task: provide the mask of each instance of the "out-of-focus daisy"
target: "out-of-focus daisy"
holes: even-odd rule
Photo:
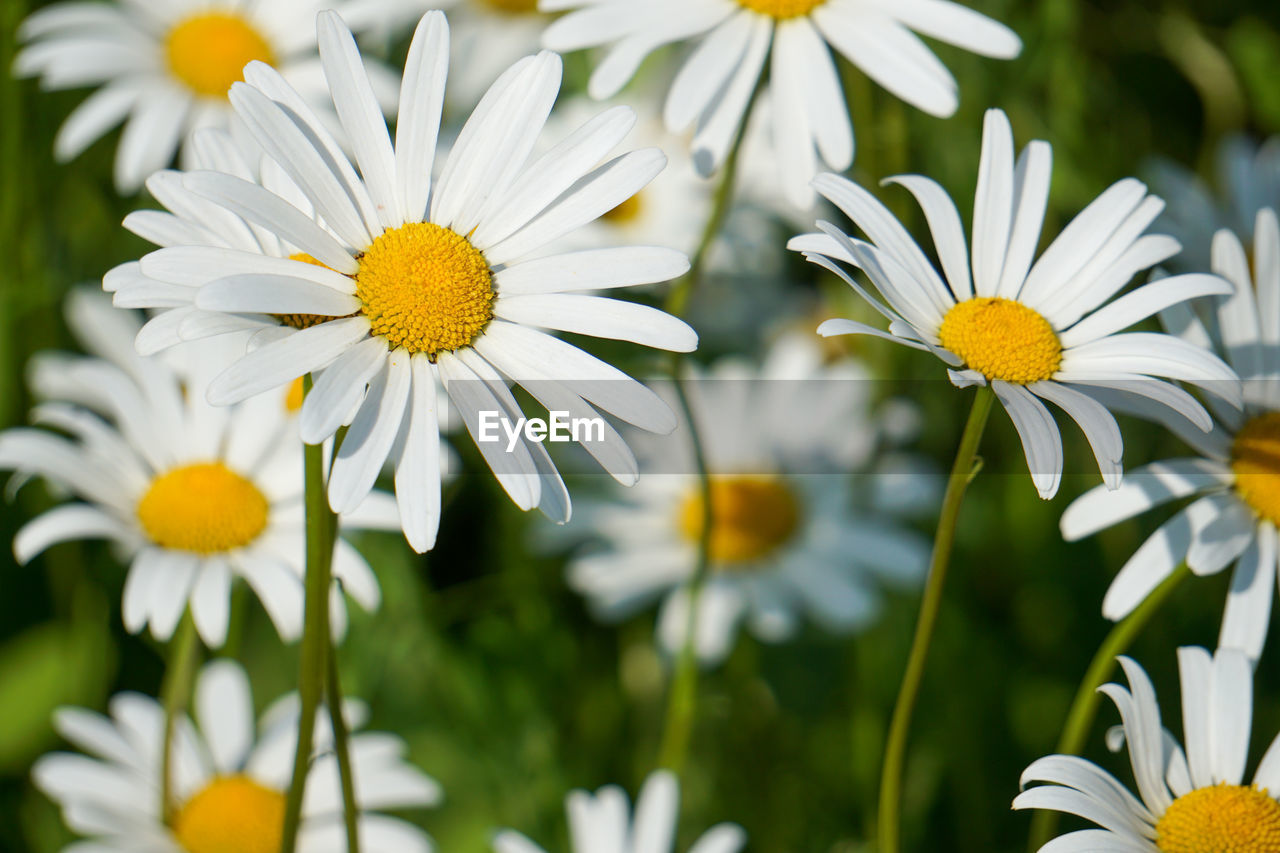
[[[482,411],[514,425],[523,415],[502,376],[520,382],[539,403],[577,418],[598,418],[597,408],[649,430],[670,431],[675,417],[654,393],[604,362],[533,327],[619,339],[675,351],[693,350],[697,336],[685,323],[653,308],[582,292],[672,279],[689,269],[686,256],[669,248],[627,247],[524,259],[625,202],[661,171],[666,157],[654,148],[630,152],[600,163],[630,130],[635,117],[626,107],[606,110],[543,156],[526,164],[560,87],[560,58],[547,52],[518,62],[495,83],[465,125],[437,181],[431,178],[448,55],[448,28],[442,13],[424,15],[409,51],[394,147],[376,107],[353,39],[336,14],[325,12],[318,19],[321,56],[336,108],[360,165],[362,179],[287,83],[264,65],[249,68],[251,82],[233,85],[231,100],[258,143],[279,163],[329,229],[256,184],[223,173],[199,172],[184,176],[183,185],[293,244],[310,259],[281,259],[243,250],[181,245],[154,253],[172,268],[202,278],[197,308],[235,314],[308,315],[307,329],[278,328],[210,384],[209,399],[216,404],[233,403],[323,368],[300,413],[301,437],[312,444],[328,437],[355,413],[328,480],[330,504],[342,513],[361,503],[388,457],[396,462],[396,489],[405,535],[419,552],[433,546],[439,521],[437,386],[443,385],[501,484],[522,509],[538,506],[557,521],[569,518],[569,495],[544,446],[523,432],[513,445],[483,438]],[[635,459],[611,425],[584,444],[619,481],[636,479]]]
[[[1254,660],[1260,655],[1268,630],[1277,575],[1277,527],[1280,523],[1280,328],[1280,230],[1275,212],[1265,209],[1257,214],[1252,265],[1238,236],[1227,230],[1220,231],[1213,240],[1212,269],[1232,283],[1235,292],[1216,301],[1213,323],[1207,327],[1185,305],[1165,313],[1166,325],[1190,343],[1221,352],[1243,379],[1245,411],[1215,405],[1216,423],[1208,434],[1184,430],[1179,433],[1202,455],[1160,461],[1129,472],[1118,491],[1092,490],[1075,501],[1064,514],[1060,525],[1067,540],[1076,540],[1161,504],[1189,497],[1196,498],[1154,533],[1120,570],[1103,601],[1103,614],[1114,621],[1125,617],[1184,560],[1196,575],[1212,575],[1236,563],[1221,630],[1220,645],[1241,648]]]
[[[814,203],[809,181],[819,170],[818,158],[832,170],[843,171],[853,163],[854,140],[841,83],[828,44],[890,92],[932,115],[950,116],[959,104],[956,80],[916,35],[923,34],[986,56],[1012,59],[1022,48],[1018,37],[1003,25],[951,0],[653,0],[643,4],[627,0],[540,0],[543,11],[574,10],[548,27],[542,42],[553,50],[567,51],[612,44],[590,79],[589,92],[594,98],[612,97],[630,80],[649,53],[666,44],[698,38],[702,39],[674,79],[663,114],[669,130],[680,133],[694,127],[693,160],[703,175],[715,172],[726,158],[768,59],[778,165],[791,203],[806,209]]]
[[[272,703],[255,724],[251,689],[244,670],[234,662],[220,659],[205,666],[196,681],[193,718],[179,717],[171,749],[172,797],[168,819],[160,812],[165,711],[154,698],[123,692],[110,700],[110,717],[78,708],[63,708],[55,715],[55,727],[79,752],[56,752],[39,759],[32,772],[37,786],[60,806],[69,828],[90,839],[64,849],[108,853],[274,853],[279,850],[300,710],[295,694]],[[404,760],[405,744],[393,734],[355,732],[349,742],[355,786],[361,849],[374,853],[429,853],[433,843],[423,831],[406,821],[376,812],[436,805],[443,797],[438,783]],[[304,851],[346,850],[341,788],[327,710],[317,719],[315,756],[309,767],[298,849]],[[349,701],[343,711],[350,727],[359,728],[365,716],[362,704]]]
[[[850,360],[825,366],[817,342],[806,337],[782,337],[759,368],[729,359],[689,381],[688,392],[711,472],[712,510],[709,575],[697,599],[695,650],[703,662],[718,662],[731,651],[738,627],[743,621],[759,638],[776,643],[795,634],[806,615],[831,631],[852,631],[866,626],[879,611],[881,581],[901,588],[918,582],[928,561],[928,541],[900,525],[894,516],[917,511],[932,502],[930,489],[911,491],[919,469],[899,455],[883,453],[884,435],[874,422],[868,397],[872,383],[860,366]],[[607,549],[575,558],[569,565],[569,580],[602,618],[620,619],[660,598],[659,641],[672,654],[683,647],[687,634],[690,599],[685,584],[696,566],[704,512],[701,485],[685,430],[663,440],[637,443],[646,476],[620,500],[588,507],[583,519],[605,539]],[[893,496],[909,495],[905,505]]]
[[[679,806],[679,784],[676,775],[664,769],[650,774],[643,785],[632,816],[626,793],[616,785],[604,786],[593,794],[585,790],[573,790],[566,798],[572,853],[669,853],[674,848]],[[736,853],[746,844],[746,833],[739,825],[722,822],[708,830],[689,849],[689,853]],[[515,830],[503,830],[493,838],[493,849],[498,853],[544,853],[543,848]]]
[[[303,95],[318,103],[325,90],[316,56],[313,23],[318,10],[344,4],[320,0],[274,0],[268,3],[243,0],[167,0],[163,2],[62,2],[40,9],[25,20],[17,33],[25,45],[15,60],[14,74],[39,78],[45,90],[100,87],[67,118],[55,140],[55,156],[61,161],[72,159],[112,128],[124,121],[124,130],[115,157],[115,183],[122,193],[135,193],[150,174],[168,165],[189,133],[200,126],[224,126],[231,114],[226,93],[251,60],[275,66]],[[395,76],[385,65],[372,69],[376,90],[387,107],[394,105]]]
[[[905,228],[868,191],[837,175],[822,175],[813,183],[870,238],[870,243],[852,239],[827,223],[819,223],[825,233],[797,237],[788,245],[844,279],[889,321],[888,332],[852,320],[832,319],[818,328],[822,335],[870,334],[933,353],[947,365],[951,381],[959,387],[990,384],[1019,432],[1034,484],[1044,499],[1056,494],[1064,465],[1059,428],[1041,399],[1058,406],[1081,427],[1091,445],[1107,487],[1116,489],[1121,478],[1122,435],[1104,402],[1120,394],[1161,412],[1171,409],[1207,431],[1213,426],[1208,412],[1186,392],[1161,378],[1195,383],[1239,407],[1241,390],[1235,372],[1212,353],[1168,334],[1121,331],[1163,310],[1196,297],[1230,292],[1230,284],[1215,275],[1193,274],[1164,278],[1111,300],[1138,274],[1176,254],[1181,246],[1169,236],[1143,234],[1164,204],[1136,179],[1122,179],[1097,198],[1035,259],[1049,192],[1052,148],[1042,140],[1029,143],[1015,163],[1012,130],[1003,112],[991,109],[986,116],[973,219],[972,269],[961,222],[953,201],[935,181],[914,174],[887,179],[912,191],[927,218],[943,271],[940,275]],[[834,259],[855,265],[871,279],[883,300],[865,291]]]
[[[1091,762],[1075,756],[1055,755],[1039,759],[1024,771],[1021,784],[1048,783],[1024,791],[1013,802],[1014,809],[1048,809],[1077,815],[1102,827],[1068,833],[1039,848],[1046,853],[1094,853],[1099,850],[1132,853],[1196,853],[1227,851],[1234,853],[1266,853],[1280,848],[1280,804],[1272,792],[1280,791],[1280,738],[1272,742],[1249,784],[1244,782],[1252,721],[1252,672],[1248,659],[1237,649],[1220,649],[1213,655],[1198,647],[1179,648],[1184,741],[1182,745],[1162,724],[1155,690],[1144,669],[1128,658],[1120,657],[1130,688],[1108,683],[1100,689],[1117,705],[1123,725],[1123,741],[1113,741],[1113,746],[1127,745],[1139,796],[1135,796],[1114,776]]]
[[[122,605],[125,628],[134,633],[149,625],[154,637],[168,639],[188,606],[204,643],[214,648],[226,641],[232,580],[238,576],[250,585],[286,641],[301,635],[303,607],[304,535],[302,454],[294,416],[301,403],[300,388],[278,389],[229,408],[214,408],[203,399],[209,380],[244,345],[227,339],[187,345],[173,356],[180,366],[138,356],[132,346],[139,325],[132,313],[112,308],[100,294],[74,293],[69,302],[69,322],[93,357],[51,356],[35,361],[32,388],[43,401],[33,413],[40,428],[16,428],[0,433],[0,468],[41,477],[79,499],[41,514],[17,532],[14,553],[23,564],[55,543],[81,539],[107,539],[117,544],[130,563]],[[333,569],[344,590],[366,609],[377,608],[381,594],[373,572],[355,547],[339,538]],[[358,510],[342,518],[343,529],[397,529],[399,519],[390,495],[376,491]],[[345,608],[336,584],[330,603],[336,633],[345,629]]]

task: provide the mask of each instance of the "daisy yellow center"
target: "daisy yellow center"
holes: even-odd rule
[[[1180,797],[1171,804],[1156,825],[1156,845],[1162,853],[1280,853],[1280,802],[1254,787],[1221,784],[1194,790]]]
[[[1233,444],[1231,458],[1237,493],[1259,516],[1276,524],[1280,524],[1280,412],[1271,412],[1251,418],[1238,432]]]
[[[737,0],[742,7],[778,19],[787,19],[807,15],[815,8],[824,4],[827,0]]]
[[[485,5],[500,12],[511,14],[524,14],[533,13],[537,11],[538,0],[481,0],[482,5]]]
[[[330,316],[311,314],[278,314],[273,316],[282,324],[296,329],[306,329],[336,318]],[[289,256],[290,260],[328,268],[325,264],[306,253],[296,253]]]
[[[719,563],[735,563],[755,560],[765,556],[784,544],[794,533],[800,521],[800,507],[793,493],[781,482],[772,478],[740,476],[716,478],[711,482],[712,526],[710,537],[710,558]],[[704,505],[702,493],[698,490],[684,499],[679,510],[679,530],[688,541],[699,542],[703,531]]]
[[[184,804],[173,823],[173,830],[182,849],[188,853],[276,853],[280,849],[285,810],[285,798],[283,794],[265,787],[244,776],[219,777]]]
[[[644,212],[644,203],[639,192],[605,213],[602,217],[608,223],[615,225],[627,225],[638,221]]]
[[[1062,361],[1062,346],[1051,324],[1040,314],[1016,301],[997,297],[977,297],[956,304],[945,316],[939,333],[942,346],[959,356],[967,366],[989,378],[1020,384],[1027,384],[1049,379],[1056,373]]]
[[[260,490],[250,481],[219,462],[193,464],[173,469],[155,478],[137,505],[136,513],[143,530],[154,543],[166,548],[206,554],[229,551],[249,544],[266,528],[270,504]]]
[[[298,413],[302,407],[305,396],[303,377],[297,377],[290,385],[286,394],[284,405],[287,413],[292,415]]]
[[[274,65],[275,58],[271,46],[257,30],[237,14],[225,11],[215,11],[200,14],[187,18],[172,28],[166,39],[166,55],[171,72],[190,89],[201,96],[225,97],[232,84],[241,80],[244,66],[255,59]]]
[[[403,347],[412,353],[423,352],[434,358],[438,353],[466,347],[479,335],[491,319],[494,296],[491,273],[485,258],[466,238],[453,231],[431,223],[411,223],[382,233],[360,258],[356,293],[374,334],[386,338],[391,349]]]

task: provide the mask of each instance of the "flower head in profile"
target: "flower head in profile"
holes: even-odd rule
[[[668,853],[674,848],[679,806],[679,783],[676,775],[664,769],[650,774],[640,792],[633,815],[630,811],[627,795],[619,786],[606,786],[593,793],[583,790],[573,790],[566,798],[572,853]],[[689,849],[689,853],[736,853],[746,844],[746,834],[739,825],[722,822],[708,830]],[[496,835],[492,845],[495,853],[544,853],[544,849],[515,830],[503,830]]]
[[[934,488],[921,463],[892,450],[893,441],[877,423],[869,399],[871,382],[862,366],[849,360],[826,364],[812,336],[787,335],[776,341],[760,367],[729,358],[689,378],[686,390],[705,449],[711,481],[710,573],[696,598],[694,650],[704,663],[718,663],[732,651],[740,624],[765,641],[781,642],[797,634],[807,617],[833,633],[867,628],[879,613],[882,585],[908,589],[922,577],[928,558],[928,543],[901,523],[903,516],[931,508]],[[603,548],[573,557],[567,570],[570,583],[602,618],[620,620],[661,599],[657,633],[663,649],[674,655],[686,644],[691,604],[687,583],[695,568],[704,527],[704,497],[685,429],[665,438],[638,443],[644,476],[629,493],[588,505],[579,519],[603,540]]]
[[[115,160],[115,182],[121,193],[135,193],[149,175],[169,164],[191,131],[202,126],[224,126],[232,113],[226,96],[231,85],[242,78],[242,68],[252,60],[270,64],[303,92],[315,96],[320,85],[312,23],[318,10],[336,5],[325,0],[273,0],[269,3],[238,0],[171,0],[160,2],[121,0],[114,2],[60,2],[38,10],[22,23],[18,37],[26,44],[15,59],[14,72],[19,76],[39,77],[45,90],[98,87],[66,120],[55,139],[55,155],[60,161],[71,160],[117,124],[125,123]],[[384,67],[376,69],[376,87],[386,105],[394,104],[394,75]],[[378,16],[361,14],[361,24],[370,25]]]
[[[1244,410],[1214,404],[1215,419],[1211,432],[1177,430],[1199,455],[1163,460],[1129,472],[1118,491],[1093,490],[1079,497],[1065,512],[1060,523],[1064,537],[1074,541],[1170,501],[1194,499],[1170,518],[1130,557],[1113,582],[1103,602],[1103,614],[1112,621],[1124,618],[1184,561],[1197,576],[1213,575],[1235,564],[1218,643],[1239,648],[1256,661],[1262,651],[1268,631],[1277,577],[1277,527],[1280,523],[1280,335],[1280,225],[1273,210],[1263,209],[1257,215],[1251,256],[1234,233],[1224,229],[1213,238],[1212,269],[1232,283],[1233,293],[1215,299],[1207,324],[1187,306],[1178,306],[1163,313],[1166,325],[1189,343],[1221,353],[1243,379]]]
[[[1022,774],[1022,784],[1045,783],[1025,790],[1013,802],[1014,809],[1047,809],[1078,815],[1102,828],[1068,832],[1040,848],[1045,853],[1093,853],[1097,851],[1126,851],[1132,853],[1199,853],[1222,851],[1237,853],[1267,853],[1280,848],[1280,803],[1273,792],[1280,791],[1280,737],[1272,742],[1249,782],[1245,782],[1252,721],[1252,671],[1248,659],[1237,649],[1220,649],[1212,655],[1202,648],[1186,647],[1178,650],[1182,700],[1183,742],[1163,727],[1155,690],[1145,671],[1129,658],[1119,658],[1130,687],[1112,683],[1100,688],[1116,705],[1121,717],[1123,738],[1113,738],[1113,746],[1127,745],[1138,797],[1108,772],[1079,756],[1054,755],[1037,760]]]
[[[1192,274],[1163,278],[1116,297],[1136,275],[1176,254],[1181,246],[1170,237],[1144,233],[1164,205],[1135,179],[1119,180],[1080,213],[1036,259],[1049,192],[1052,151],[1046,142],[1032,141],[1015,161],[1012,131],[1004,113],[991,109],[986,116],[973,219],[971,256],[956,206],[938,183],[916,174],[889,178],[914,194],[926,215],[943,272],[939,273],[910,234],[870,192],[837,175],[821,175],[814,184],[868,236],[868,242],[852,238],[823,222],[823,233],[794,238],[789,246],[842,278],[889,322],[888,331],[850,320],[829,320],[818,329],[822,335],[868,334],[937,355],[958,387],[990,384],[1020,435],[1034,484],[1044,499],[1056,495],[1063,469],[1062,436],[1044,401],[1059,407],[1080,426],[1092,447],[1107,488],[1120,486],[1122,438],[1109,404],[1157,416],[1172,411],[1207,431],[1213,423],[1207,411],[1187,392],[1163,379],[1193,383],[1239,408],[1240,384],[1232,369],[1209,351],[1167,334],[1122,331],[1162,310],[1196,297],[1228,293],[1231,285],[1215,275]],[[880,297],[865,290],[836,261],[856,266],[872,281]]]
[[[354,40],[336,13],[318,17],[320,55],[333,102],[353,150],[359,174],[299,95],[272,68],[253,63],[230,99],[257,143],[276,161],[307,201],[307,212],[257,184],[225,173],[196,171],[183,177],[183,186],[288,242],[298,256],[282,259],[243,249],[176,245],[153,254],[170,269],[203,277],[194,305],[204,311],[294,317],[293,328],[277,327],[209,385],[210,401],[231,404],[319,371],[300,413],[301,435],[309,443],[321,442],[349,422],[329,480],[329,503],[343,513],[364,500],[388,457],[394,460],[402,526],[411,545],[420,552],[434,545],[440,514],[437,388],[442,385],[502,486],[521,509],[540,507],[557,521],[569,518],[569,493],[544,447],[524,434],[514,445],[484,439],[482,417],[519,421],[521,411],[505,380],[520,382],[541,405],[579,417],[599,417],[598,409],[653,431],[674,429],[674,416],[656,395],[612,366],[539,329],[564,331],[682,351],[696,347],[696,335],[685,323],[658,310],[588,292],[671,279],[688,270],[688,258],[675,250],[638,246],[549,255],[546,246],[624,203],[662,170],[666,157],[656,149],[633,151],[609,158],[635,121],[629,108],[607,109],[539,157],[530,156],[560,87],[561,60],[548,52],[519,61],[497,80],[464,126],[437,179],[432,175],[449,52],[446,18],[436,11],[422,17],[408,54],[394,145],[378,110]],[[586,448],[620,481],[635,482],[635,460],[611,425]],[[159,278],[158,262],[143,274]]]
[[[611,45],[591,77],[589,91],[596,98],[612,97],[633,77],[648,54],[664,45],[695,39],[700,41],[675,77],[663,112],[668,129],[679,134],[693,128],[694,162],[705,176],[722,166],[743,121],[767,62],[773,105],[773,129],[784,186],[791,204],[808,209],[814,201],[809,181],[820,170],[819,159],[831,170],[844,171],[851,165],[854,152],[853,130],[831,47],[890,92],[932,115],[950,116],[958,106],[958,86],[949,72],[917,36],[917,32],[989,57],[1012,58],[1020,52],[1021,42],[1009,28],[951,0],[649,0],[540,0],[543,11],[573,10],[547,28],[543,42],[550,49],[565,51]]]
[[[168,361],[138,357],[132,345],[140,324],[132,313],[112,308],[100,294],[78,292],[69,301],[69,322],[93,357],[47,356],[34,361],[32,387],[42,401],[33,412],[38,426],[0,432],[0,467],[23,477],[39,476],[75,498],[35,518],[20,529],[13,544],[16,558],[24,564],[55,543],[101,538],[116,544],[129,563],[122,608],[125,627],[135,633],[149,625],[153,637],[169,639],[188,607],[205,644],[220,647],[227,636],[232,584],[238,577],[252,588],[284,639],[296,639],[302,630],[304,549],[302,453],[295,425],[300,389],[284,388],[249,399],[232,408],[213,408],[203,397],[210,378],[244,345],[227,339],[183,345]],[[368,564],[353,546],[339,538],[333,568],[345,591],[367,610],[380,603],[379,585]],[[396,529],[399,520],[391,496],[378,491],[342,521],[342,529]],[[345,627],[343,597],[335,585],[332,604],[336,633]]]
[[[108,716],[75,707],[58,710],[54,727],[78,752],[56,752],[39,759],[32,773],[37,786],[60,806],[69,828],[88,839],[65,849],[118,853],[276,853],[280,847],[300,711],[297,694],[284,697],[269,706],[255,724],[253,697],[244,669],[230,660],[207,663],[196,679],[192,718],[178,717],[171,748],[171,802],[162,814],[162,761],[166,716],[163,706],[152,697],[122,692],[111,699]],[[349,743],[356,794],[360,848],[371,853],[431,853],[432,842],[422,830],[402,819],[376,813],[380,810],[414,809],[437,804],[443,796],[438,783],[404,760],[405,744],[392,734],[355,731]],[[298,850],[346,850],[341,787],[327,711],[322,711],[316,722],[316,756],[309,766]],[[348,700],[343,712],[350,728],[359,729],[367,715],[362,703]]]

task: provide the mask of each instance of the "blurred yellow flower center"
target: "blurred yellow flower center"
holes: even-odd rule
[[[481,4],[487,6],[500,12],[511,14],[524,14],[533,13],[537,11],[538,0],[481,0]]]
[[[1222,784],[1195,790],[1176,799],[1156,824],[1156,845],[1162,853],[1280,853],[1280,804],[1266,793],[1251,786],[1236,786]]]
[[[299,412],[302,407],[305,398],[304,383],[303,377],[299,376],[290,385],[286,394],[284,405],[286,410],[290,414],[295,414]]]
[[[465,348],[479,335],[491,319],[494,294],[490,270],[485,258],[466,238],[453,231],[431,223],[411,223],[382,233],[359,260],[356,295],[375,335],[385,337],[391,349],[403,347],[412,353],[425,352],[434,359],[437,353]]]
[[[967,366],[989,378],[1020,384],[1027,384],[1049,379],[1056,373],[1062,361],[1062,347],[1057,335],[1048,321],[1037,312],[1015,301],[997,297],[977,297],[958,303],[946,313],[939,333],[942,346],[961,358]]]
[[[824,4],[827,0],[737,0],[741,6],[750,10],[779,19],[785,19],[797,17],[809,14],[813,9]]]
[[[154,543],[166,548],[208,554],[233,550],[251,543],[267,527],[269,505],[267,499],[255,485],[220,462],[193,464],[173,469],[155,478],[137,505],[136,512],[143,530]]]
[[[800,521],[800,507],[793,493],[779,480],[763,477],[737,476],[714,478],[711,483],[712,525],[710,537],[710,559],[718,563],[734,563],[754,560],[765,556],[786,542],[794,533]],[[700,489],[686,497],[680,506],[678,523],[681,533],[689,542],[699,542],[703,531],[704,503]]]
[[[297,329],[306,329],[334,319],[336,318],[330,316],[311,314],[278,314],[273,316],[284,325]],[[295,261],[328,268],[326,264],[305,253],[294,253],[288,259]]]
[[[1233,444],[1231,457],[1237,493],[1260,517],[1280,526],[1280,412],[1271,412],[1251,418],[1238,432]]]
[[[601,218],[612,225],[627,225],[636,222],[643,214],[645,205],[639,192],[604,214]]]
[[[173,827],[178,842],[187,853],[277,853],[281,844],[286,799],[282,793],[269,789],[244,776],[230,776],[215,779],[186,803],[177,814]]]
[[[166,40],[166,54],[170,69],[175,76],[197,94],[210,97],[225,97],[232,84],[241,80],[244,66],[255,59],[274,65],[275,58],[271,47],[264,37],[239,15],[225,11],[199,13],[180,22],[170,30]]]

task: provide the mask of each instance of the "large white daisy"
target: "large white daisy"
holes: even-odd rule
[[[226,94],[249,61],[261,61],[276,67],[297,90],[316,103],[324,91],[314,40],[313,20],[320,9],[345,6],[328,0],[273,0],[269,3],[244,0],[119,0],[115,2],[62,2],[36,11],[23,22],[17,35],[26,44],[15,59],[14,74],[39,78],[44,89],[55,90],[94,86],[99,88],[70,115],[55,138],[55,156],[61,161],[72,159],[116,125],[125,122],[115,161],[115,182],[120,192],[135,193],[150,174],[168,165],[192,129],[205,126],[224,126],[231,114]],[[395,76],[385,65],[372,69],[375,88],[388,108],[394,105]]]
[[[253,699],[246,673],[237,663],[224,659],[207,664],[196,679],[193,720],[184,715],[177,722],[171,752],[172,787],[167,819],[162,813],[162,775],[165,711],[154,698],[135,693],[121,693],[111,699],[108,716],[75,707],[58,710],[54,726],[78,752],[57,752],[42,757],[32,770],[36,785],[60,806],[69,828],[88,839],[64,850],[109,853],[276,853],[280,846],[300,709],[296,694],[271,704],[255,724]],[[433,846],[425,832],[404,820],[376,812],[434,806],[443,798],[439,784],[404,760],[405,744],[392,734],[354,732],[349,743],[355,787],[361,849],[373,853],[429,853]],[[315,756],[309,766],[298,849],[304,851],[347,850],[340,779],[326,709],[317,720]],[[349,701],[343,711],[350,728],[358,729],[367,715],[361,702]]]
[[[842,86],[828,44],[889,91],[932,115],[950,116],[959,104],[956,80],[917,36],[917,32],[989,57],[1012,58],[1020,52],[1021,42],[1009,28],[951,0],[650,0],[540,0],[543,11],[574,10],[547,28],[543,41],[551,49],[567,51],[612,44],[590,79],[589,90],[594,98],[612,97],[626,84],[649,53],[665,44],[702,38],[671,84],[664,115],[669,130],[683,132],[694,126],[694,162],[705,176],[715,172],[728,154],[768,58],[778,165],[790,202],[805,209],[814,203],[809,181],[819,170],[819,157],[829,170],[843,171],[853,163],[854,140]]]
[[[113,308],[100,294],[78,292],[69,298],[69,323],[94,357],[48,356],[34,362],[32,386],[42,401],[33,414],[41,428],[16,428],[0,433],[0,467],[24,477],[39,476],[78,499],[49,510],[20,528],[13,545],[18,561],[24,564],[55,543],[83,539],[107,539],[117,544],[130,565],[124,589],[122,611],[125,628],[136,633],[148,625],[155,638],[169,639],[188,606],[204,643],[221,647],[227,633],[232,582],[238,576],[250,585],[286,641],[300,636],[303,616],[304,527],[302,453],[294,415],[301,403],[300,388],[277,389],[230,408],[211,407],[203,398],[209,381],[244,345],[229,339],[187,345],[172,354],[175,363],[139,357],[132,347],[139,325],[134,314]],[[343,589],[365,609],[375,609],[381,600],[378,583],[368,564],[354,547],[339,537],[333,570]],[[354,512],[342,518],[343,528],[397,529],[398,516],[390,495],[377,491]],[[335,632],[342,633],[347,613],[336,584],[330,600]]]
[[[1176,411],[1207,432],[1213,424],[1207,411],[1186,392],[1162,378],[1194,383],[1239,407],[1241,390],[1235,372],[1212,353],[1168,334],[1121,331],[1166,308],[1195,297],[1230,292],[1230,284],[1215,275],[1193,274],[1164,278],[1112,299],[1138,274],[1176,254],[1181,246],[1169,236],[1143,234],[1164,204],[1136,179],[1119,180],[1080,213],[1035,261],[1047,202],[1051,170],[1051,147],[1033,140],[1015,161],[1012,131],[1004,112],[991,109],[986,116],[973,219],[972,266],[956,205],[936,182],[914,174],[887,179],[913,193],[926,215],[943,272],[939,273],[904,227],[866,189],[830,173],[815,179],[815,187],[849,216],[871,242],[852,239],[830,224],[818,223],[825,233],[799,236],[788,245],[841,277],[889,321],[888,332],[852,320],[832,319],[818,328],[822,335],[869,334],[933,353],[947,365],[951,381],[959,387],[989,383],[1019,432],[1034,484],[1044,499],[1056,494],[1064,465],[1060,430],[1042,400],[1059,407],[1080,426],[1091,444],[1106,486],[1116,489],[1121,477],[1122,437],[1108,405],[1119,394],[1148,409]],[[884,301],[863,289],[835,260],[855,265],[871,279]]]
[[[437,385],[444,386],[485,458],[512,499],[523,509],[539,506],[557,521],[569,518],[568,492],[542,444],[523,433],[515,445],[483,438],[482,417],[516,423],[522,414],[502,376],[519,382],[543,405],[578,418],[598,417],[597,407],[648,430],[668,431],[676,425],[671,411],[652,392],[606,363],[534,327],[612,338],[678,351],[694,349],[697,335],[685,323],[653,308],[582,292],[668,280],[688,270],[688,258],[670,248],[630,247],[526,258],[625,202],[662,170],[666,157],[654,148],[630,152],[601,163],[631,128],[635,115],[624,107],[608,109],[539,158],[526,163],[560,87],[561,59],[547,52],[518,62],[493,85],[461,132],[437,181],[432,172],[449,51],[447,23],[440,12],[424,15],[409,51],[394,147],[373,101],[354,40],[334,12],[318,17],[320,53],[336,107],[364,177],[360,177],[296,93],[272,69],[255,64],[230,98],[256,140],[283,168],[330,230],[262,187],[224,173],[200,172],[185,175],[183,185],[286,240],[310,258],[280,259],[249,251],[202,246],[164,248],[154,256],[202,284],[195,306],[219,312],[311,315],[309,329],[271,328],[269,337],[212,382],[208,398],[217,405],[231,403],[281,385],[305,373],[325,369],[303,405],[300,422],[303,440],[319,443],[355,414],[329,478],[329,502],[338,512],[352,509],[366,496],[387,457],[395,459],[397,495],[406,537],[419,552],[433,546],[439,521]],[[636,479],[635,460],[613,427],[606,425],[583,444],[614,477],[628,484]]]
[[[1203,648],[1179,648],[1184,744],[1163,727],[1155,690],[1144,669],[1128,658],[1120,657],[1130,688],[1111,683],[1100,688],[1117,705],[1123,724],[1123,740],[1110,739],[1114,747],[1127,745],[1139,796],[1134,796],[1117,778],[1091,762],[1075,756],[1053,755],[1035,761],[1022,775],[1022,784],[1048,783],[1027,789],[1014,800],[1014,809],[1040,808],[1075,814],[1102,827],[1069,832],[1040,847],[1041,853],[1220,853],[1267,853],[1280,848],[1280,805],[1273,792],[1280,791],[1280,737],[1273,741],[1256,770],[1251,783],[1244,783],[1252,721],[1252,673],[1249,661],[1238,649],[1220,649],[1212,656]]]
[[[674,848],[679,806],[679,783],[676,775],[664,769],[650,774],[640,792],[633,816],[630,812],[627,794],[617,785],[604,786],[593,794],[584,790],[573,790],[566,798],[572,853],[668,853]],[[736,853],[746,844],[746,833],[739,825],[722,822],[708,830],[689,849],[689,853]],[[541,847],[515,830],[503,830],[493,838],[493,847],[496,853],[546,853]]]
[[[913,460],[894,452],[871,412],[869,376],[855,361],[824,364],[818,344],[809,336],[780,338],[759,367],[728,359],[689,379],[688,394],[707,457],[712,493],[709,576],[697,598],[695,650],[703,662],[720,662],[732,649],[740,623],[764,640],[778,643],[796,634],[806,615],[828,630],[846,632],[867,627],[879,611],[882,583],[902,589],[918,582],[928,561],[928,541],[901,525],[901,516],[929,508],[933,494]],[[686,428],[665,439],[636,442],[645,476],[627,495],[587,507],[580,520],[604,539],[604,549],[573,558],[568,567],[569,584],[588,597],[593,611],[602,618],[618,620],[661,598],[657,632],[663,648],[674,654],[684,646],[688,631],[690,599],[686,585],[695,568],[703,524],[703,498]]]
[[[1165,313],[1166,324],[1190,343],[1222,353],[1244,380],[1244,411],[1214,405],[1216,420],[1209,434],[1183,430],[1179,433],[1201,455],[1160,461],[1129,472],[1118,491],[1093,490],[1079,497],[1065,512],[1060,523],[1065,539],[1076,540],[1161,504],[1189,497],[1196,498],[1157,530],[1130,558],[1114,580],[1103,602],[1103,614],[1114,621],[1125,617],[1184,560],[1196,575],[1212,575],[1235,563],[1219,644],[1243,649],[1253,660],[1259,657],[1267,635],[1277,577],[1277,527],[1280,523],[1280,332],[1280,227],[1274,212],[1267,208],[1257,214],[1252,262],[1236,234],[1224,229],[1213,238],[1212,269],[1232,283],[1235,292],[1217,300],[1208,326],[1184,305]]]

